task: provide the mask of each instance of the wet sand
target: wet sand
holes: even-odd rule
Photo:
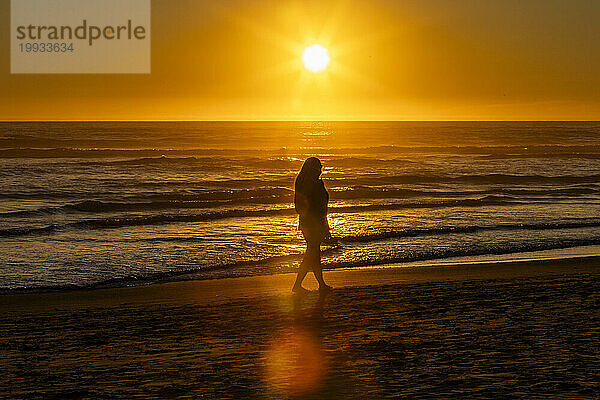
[[[541,398],[597,398],[600,394],[600,257],[561,260],[410,268],[381,268],[327,272],[325,278],[337,289],[325,298],[313,293],[300,299],[288,293],[295,276],[288,274],[243,278],[181,282],[129,288],[0,296],[0,398],[315,398]]]

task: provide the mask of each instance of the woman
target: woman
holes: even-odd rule
[[[327,208],[329,196],[320,177],[322,170],[322,165],[319,159],[314,156],[306,159],[295,181],[295,208],[299,216],[299,227],[307,243],[307,248],[294,285],[292,289],[293,293],[304,293],[309,292],[302,287],[302,282],[309,270],[313,271],[318,282],[320,291],[331,291],[331,287],[324,283],[320,255],[320,245],[323,240],[332,238],[327,220]]]

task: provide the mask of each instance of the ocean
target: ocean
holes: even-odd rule
[[[598,254],[600,247],[600,122],[46,122],[0,122],[0,293],[124,286],[187,279],[206,279],[296,271],[305,248],[293,206],[293,181],[305,157],[318,156],[324,165],[323,179],[330,194],[329,220],[333,235],[340,240],[337,246],[323,246],[323,264],[326,269],[395,265],[429,265],[435,263],[476,262]]]

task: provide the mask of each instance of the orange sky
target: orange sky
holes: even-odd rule
[[[297,1],[275,0],[152,0],[152,73],[148,75],[11,75],[9,53],[10,0],[0,0],[0,50],[3,55],[0,71],[0,119],[187,119],[212,120],[245,119],[493,120],[600,120],[600,41],[600,2],[587,0],[361,0]],[[328,69],[318,74],[307,72],[301,64],[302,49],[313,42],[328,47],[332,61]]]

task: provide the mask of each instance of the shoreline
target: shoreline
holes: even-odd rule
[[[0,294],[0,313],[17,310],[26,311],[39,311],[55,309],[70,309],[93,306],[102,307],[112,307],[127,304],[208,304],[229,302],[238,299],[261,297],[291,295],[290,289],[296,274],[292,273],[275,274],[239,277],[173,281],[131,286],[108,288],[79,288],[71,290]],[[510,261],[494,261],[453,263],[438,265],[404,266],[400,264],[391,264],[331,270],[324,270],[324,275],[327,282],[335,288],[362,287],[446,281],[485,280],[520,278],[560,274],[573,274],[591,272],[600,272],[600,256],[573,256],[575,257]],[[317,286],[313,274],[309,273],[303,284],[308,290],[316,290]]]
[[[397,268],[405,269],[416,268],[449,267],[457,267],[473,265],[487,265],[530,262],[548,262],[572,259],[589,259],[600,258],[600,245],[587,245],[560,249],[542,250],[538,251],[495,254],[487,254],[472,256],[461,256],[413,261],[390,262],[367,264],[359,264],[355,266],[345,266],[323,270],[325,274],[329,271],[356,271],[376,269]],[[45,286],[28,288],[6,289],[0,289],[0,297],[22,295],[56,294],[73,292],[142,287],[167,284],[172,283],[229,279],[238,279],[265,276],[293,274],[297,272],[284,272],[264,273],[232,276],[222,275],[211,276],[210,273],[218,270],[211,268],[206,269],[187,271],[174,271],[163,273],[157,273],[157,277],[125,278],[118,278],[82,286],[71,285],[63,286]],[[591,247],[591,251],[580,251]],[[253,261],[245,264],[255,264]]]

